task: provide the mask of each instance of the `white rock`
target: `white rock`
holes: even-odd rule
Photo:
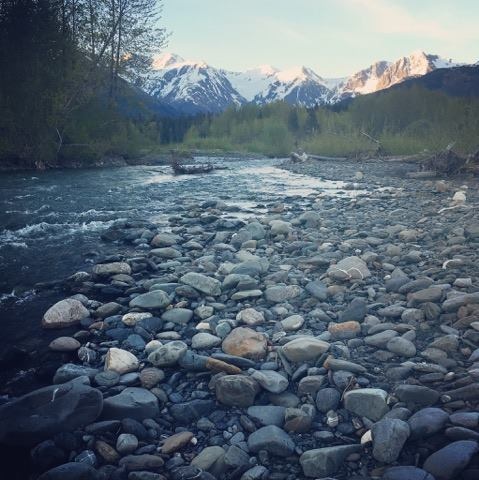
[[[285,344],[282,349],[289,361],[296,362],[302,362],[316,359],[320,355],[328,350],[331,344],[313,337],[304,337],[295,339]]]
[[[291,229],[291,223],[280,220],[272,220],[270,223],[271,230],[271,234],[275,236],[278,235],[287,235],[290,233]]]
[[[123,314],[122,321],[123,323],[128,326],[132,326],[136,325],[137,322],[145,318],[151,317],[152,315],[151,313],[143,312],[131,312],[124,315]]]
[[[163,345],[159,340],[152,340],[146,344],[145,347],[144,351],[148,354],[157,349]]]
[[[79,323],[84,318],[89,317],[89,312],[80,301],[69,298],[60,301],[50,307],[44,315],[42,321],[42,326],[45,328],[58,328],[67,327]]]
[[[136,371],[139,366],[139,361],[137,357],[128,351],[122,349],[116,348],[110,348],[106,356],[105,361],[105,370],[111,370],[121,374],[132,372]]]
[[[111,262],[113,263],[98,264],[93,267],[93,273],[96,275],[105,277],[114,275],[118,274],[122,274],[131,275],[131,268],[129,264],[125,262]]]
[[[460,205],[460,204],[464,204],[466,201],[466,197],[465,192],[461,191],[457,191],[454,195],[452,199],[453,204]]]
[[[241,321],[246,324],[252,326],[261,324],[265,321],[263,313],[258,311],[253,308],[248,308],[239,312],[236,317],[236,320]]]
[[[304,323],[304,318],[300,315],[295,314],[288,317],[282,320],[281,323],[282,326],[285,331],[295,331],[302,327]]]

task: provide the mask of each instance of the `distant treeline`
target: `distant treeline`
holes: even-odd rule
[[[354,155],[376,151],[377,145],[360,132],[364,132],[380,141],[385,154],[416,154],[425,150],[434,151],[444,149],[450,142],[456,142],[455,149],[467,153],[479,148],[479,98],[453,97],[439,91],[432,91],[420,86],[415,85],[411,87],[395,88],[374,94],[359,97],[342,105],[309,109],[291,106],[283,102],[260,106],[249,104],[239,108],[231,108],[216,117],[208,117],[190,128],[184,139],[185,147],[204,149],[243,150],[277,156],[287,155],[291,151],[301,148],[307,152],[326,155]]]

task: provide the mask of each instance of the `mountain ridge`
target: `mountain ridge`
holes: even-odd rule
[[[428,54],[422,51],[415,51],[392,62],[381,60],[347,77],[339,78],[329,78],[318,75],[312,68],[301,66],[281,70],[269,65],[263,65],[240,73],[214,67],[203,61],[187,60],[175,53],[166,53],[155,58],[152,74],[146,79],[144,90],[151,95],[183,114],[218,113],[233,105],[239,106],[250,102],[261,105],[280,100],[293,104],[310,108],[319,105],[335,104],[349,98],[386,89],[411,78],[419,77],[438,69],[447,69],[463,65],[433,54]]]

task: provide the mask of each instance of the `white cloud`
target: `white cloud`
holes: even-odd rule
[[[342,0],[344,4],[349,6],[353,5],[359,10],[364,12],[366,17],[370,19],[372,28],[377,32],[383,33],[402,34],[410,34],[432,39],[447,41],[465,41],[479,38],[478,29],[472,24],[465,24],[458,28],[458,25],[446,25],[445,23],[433,18],[434,12],[430,12],[427,18],[420,17],[417,13],[413,13],[397,2],[389,0]]]

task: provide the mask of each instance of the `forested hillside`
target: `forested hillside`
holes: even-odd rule
[[[479,97],[449,95],[440,90],[429,90],[424,86],[414,83],[377,93],[358,97],[352,101],[332,107],[321,107],[314,109],[292,107],[283,102],[264,106],[247,105],[239,109],[231,109],[216,117],[207,119],[190,129],[185,140],[187,146],[197,148],[236,150],[240,149],[272,155],[284,155],[296,148],[301,148],[309,152],[327,155],[351,155],[376,149],[376,145],[360,132],[366,133],[381,141],[386,154],[414,154],[426,150],[434,151],[442,149],[451,142],[456,142],[456,150],[464,152],[471,152],[479,147]],[[469,67],[471,73],[475,73],[478,67]]]
[[[141,93],[132,85],[139,85],[151,62],[151,55],[162,47],[167,36],[165,31],[157,27],[160,16],[159,3],[155,0],[0,0],[0,158],[0,162],[40,168],[70,162],[81,157],[84,164],[106,155],[127,155],[156,143],[161,127],[155,120],[158,114],[172,114],[158,102]]]

